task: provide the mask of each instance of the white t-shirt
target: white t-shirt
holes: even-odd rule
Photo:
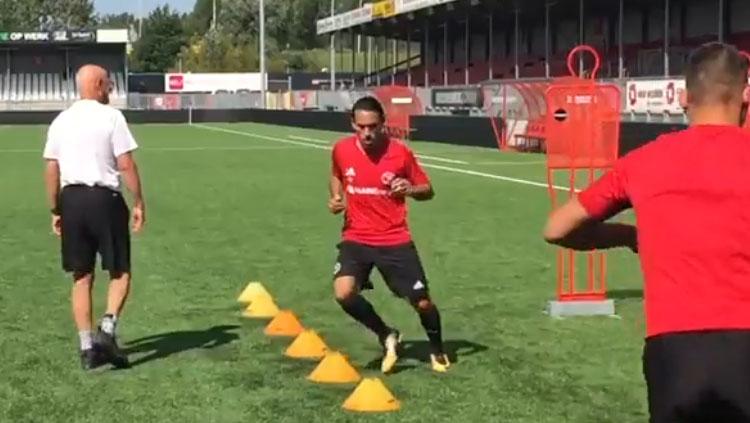
[[[118,190],[120,186],[119,173],[116,160],[119,156],[134,150],[138,147],[127,125],[124,115],[119,110],[92,100],[80,100],[58,115],[49,128],[43,158],[58,160],[62,187],[73,184],[83,184],[89,186],[100,186]]]

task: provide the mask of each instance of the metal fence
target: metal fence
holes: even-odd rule
[[[241,93],[197,94],[149,94],[131,93],[125,98],[114,98],[111,104],[117,108],[135,110],[183,110],[198,109],[209,110],[258,109],[263,108],[262,93],[245,92]],[[266,93],[265,109],[278,110],[301,110],[346,111],[361,97],[371,94],[371,90],[367,88],[357,88],[349,90],[337,91],[315,90],[280,90]],[[497,115],[497,105],[492,103],[493,96],[488,87],[495,87],[494,92],[505,92],[502,87],[529,83],[517,80],[487,81],[481,85],[448,87],[457,91],[465,90],[481,90],[485,98],[484,106],[455,106],[443,107],[433,104],[433,97],[435,90],[443,90],[447,87],[425,88],[419,87],[414,88],[415,95],[425,107],[422,113],[430,115],[445,115],[492,116]],[[663,112],[659,109],[636,114],[626,103],[628,99],[627,85],[631,80],[640,83],[638,79],[626,80],[608,80],[619,85],[622,93],[623,121],[684,123],[687,117],[682,111]],[[2,101],[0,105],[0,111],[61,110],[69,106],[71,101],[50,101],[24,102]],[[518,90],[508,90],[507,104],[521,104],[523,100]],[[653,80],[658,83],[658,79]]]
[[[215,94],[147,94],[132,93],[128,96],[127,103],[127,108],[133,110],[170,110],[193,109],[237,109],[262,108],[262,98],[260,93],[239,93],[233,94],[229,93]]]

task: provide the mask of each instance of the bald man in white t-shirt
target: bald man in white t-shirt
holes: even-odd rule
[[[61,239],[62,265],[64,270],[73,274],[72,305],[74,318],[79,334],[81,364],[84,370],[90,370],[107,362],[117,367],[129,366],[127,356],[118,348],[115,332],[117,321],[129,291],[131,276],[129,210],[120,190],[120,175],[133,198],[132,216],[134,232],[140,232],[145,222],[145,210],[138,169],[132,154],[137,145],[121,112],[108,105],[112,84],[106,71],[99,66],[85,65],[77,72],[76,79],[81,99],[57,116],[49,128],[44,154],[46,161],[45,179],[49,203],[52,209],[52,229]],[[106,313],[101,320],[96,333],[92,332],[92,308],[91,291],[94,279],[97,252],[101,256],[101,267],[109,272],[111,280],[109,289]]]

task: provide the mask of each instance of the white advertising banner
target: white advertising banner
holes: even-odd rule
[[[244,90],[254,92],[261,91],[262,87],[262,79],[260,73],[169,73],[165,75],[165,91],[169,93],[215,93],[219,91],[235,92],[239,90]]]
[[[456,0],[396,0],[396,13],[399,14],[434,6],[445,3],[452,2]]]
[[[317,34],[319,35],[344,29],[370,22],[373,20],[372,12],[373,8],[372,4],[367,4],[359,8],[343,13],[322,19],[317,21]]]
[[[670,79],[666,80],[632,80],[626,83],[626,103],[625,112],[629,113],[644,114],[648,113],[655,114],[661,114],[665,113],[674,114],[682,114],[684,111],[680,104],[680,95],[685,89],[685,81],[681,79]]]

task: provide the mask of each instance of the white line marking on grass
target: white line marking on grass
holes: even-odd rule
[[[421,154],[418,153],[415,155],[419,158],[427,160],[431,160],[448,163],[457,164],[468,165],[469,163],[465,161],[445,158],[434,156]],[[308,141],[321,144],[330,145],[330,143],[321,139],[311,138],[307,137],[303,137],[292,135],[288,135],[289,138],[300,140]]]
[[[330,143],[329,142],[324,140],[306,137],[297,136],[293,135],[288,135],[289,138],[303,141],[307,141],[319,144],[330,145]]]
[[[169,152],[192,151],[247,151],[280,150],[287,150],[300,148],[296,146],[256,146],[234,147],[217,147],[213,146],[203,147],[163,147],[143,148],[143,151],[160,151]]]
[[[38,153],[42,156],[43,150],[42,148],[38,149],[14,149],[0,150],[0,154],[7,153]]]
[[[472,164],[479,165],[534,165],[543,164],[547,161],[483,161],[481,162],[476,162]]]
[[[548,184],[544,183],[509,177],[487,173],[469,170],[453,168],[445,166],[432,164],[423,164],[424,167],[445,170],[451,172],[483,177],[491,179],[499,180],[534,186],[548,188]],[[556,185],[551,186],[556,190],[567,191],[570,189],[569,188]]]
[[[301,148],[297,146],[256,146],[234,147],[219,147],[212,146],[208,147],[154,147],[150,148],[142,146],[140,150],[147,152],[178,152],[201,151],[247,151],[270,150],[288,150]],[[42,154],[43,149],[0,149],[0,154],[11,153],[37,153]]]
[[[254,138],[267,140],[289,144],[296,145],[325,150],[331,150],[331,147],[314,144],[307,142],[295,141],[281,138],[271,137],[245,132],[239,131],[218,127],[209,126],[201,124],[193,123],[193,126],[199,128],[207,130],[227,133],[237,135]]]
[[[455,173],[482,177],[490,179],[498,180],[539,187],[548,188],[548,184],[544,183],[509,177],[487,173],[450,167],[433,164],[423,164],[422,167],[437,169]],[[223,132],[247,137],[300,145],[323,150],[331,150],[331,146],[325,146],[304,142],[272,137],[264,136],[251,133],[216,127],[199,124],[193,124],[193,126],[206,130]],[[569,191],[568,187],[553,185],[554,190]]]
[[[434,156],[430,156],[422,154],[416,154],[417,157],[423,159],[436,161],[455,164],[469,165],[470,163],[465,161],[452,159],[448,159]]]

